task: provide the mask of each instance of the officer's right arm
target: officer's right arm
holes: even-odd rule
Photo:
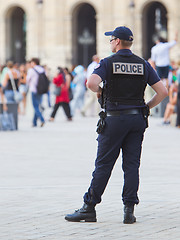
[[[92,74],[87,81],[87,87],[94,92],[101,93],[102,90],[101,89],[99,85],[100,84],[102,80],[100,76],[96,74]]]
[[[93,74],[88,78],[87,83],[87,87],[94,92],[98,93],[97,94],[98,99],[102,93],[102,89],[99,85],[102,81],[104,82],[106,78],[107,80],[108,64],[107,59],[102,59],[104,60],[101,60],[99,64],[95,67]]]
[[[154,90],[156,93],[152,98],[147,104],[148,105],[150,109],[154,107],[160,103],[164,98],[168,96],[168,92],[166,88],[163,84],[161,80],[159,81],[153,85],[150,86],[154,89]]]

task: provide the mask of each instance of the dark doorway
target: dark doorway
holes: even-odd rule
[[[79,6],[78,6],[74,12],[73,17],[73,59],[72,61],[73,65],[78,65],[80,64],[86,67],[88,66],[88,65],[91,61],[93,55],[96,54],[96,13],[93,7],[89,4],[84,3]]]
[[[6,58],[7,60],[11,60],[17,63],[24,63],[26,59],[26,15],[22,8],[18,7],[11,8],[8,12],[6,20],[6,47],[7,45],[6,52]]]
[[[142,28],[143,34],[143,56],[145,59],[149,59],[151,55],[151,48],[155,45],[155,41],[157,38],[157,36],[160,36],[164,38],[165,39],[167,39],[167,11],[163,4],[162,4],[159,2],[151,2],[144,8],[143,13],[143,24]]]

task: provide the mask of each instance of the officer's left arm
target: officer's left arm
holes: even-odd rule
[[[145,62],[146,66],[146,72],[147,82],[153,89],[156,93],[155,94],[152,98],[147,104],[148,105],[150,109],[154,107],[160,103],[168,94],[167,90],[163,84],[163,83],[160,79],[156,72],[151,66],[148,62]]]
[[[168,96],[168,92],[162,81],[161,80],[159,81],[153,85],[151,86],[156,93],[152,98],[147,104],[148,105],[150,109],[154,107],[160,103],[164,98]]]

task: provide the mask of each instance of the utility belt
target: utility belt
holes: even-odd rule
[[[146,129],[148,126],[148,118],[150,113],[149,111],[149,107],[147,104],[146,106],[138,109],[129,109],[118,111],[106,111],[108,112],[101,111],[99,114],[100,118],[97,124],[97,129],[96,131],[98,134],[103,132],[105,128],[105,118],[108,117],[113,116],[130,115],[142,114],[146,122]]]
[[[142,114],[142,109],[125,109],[127,110],[113,111],[107,111],[107,117],[110,116],[118,116],[131,114],[135,115],[133,114]]]

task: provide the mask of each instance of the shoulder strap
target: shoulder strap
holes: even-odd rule
[[[32,68],[39,76],[40,74],[35,68]]]
[[[9,69],[8,74],[10,78],[11,84],[14,92],[18,91],[17,90],[14,79],[14,78],[12,73]]]
[[[66,77],[64,73],[64,71],[62,74],[64,82],[65,84],[66,82]]]

